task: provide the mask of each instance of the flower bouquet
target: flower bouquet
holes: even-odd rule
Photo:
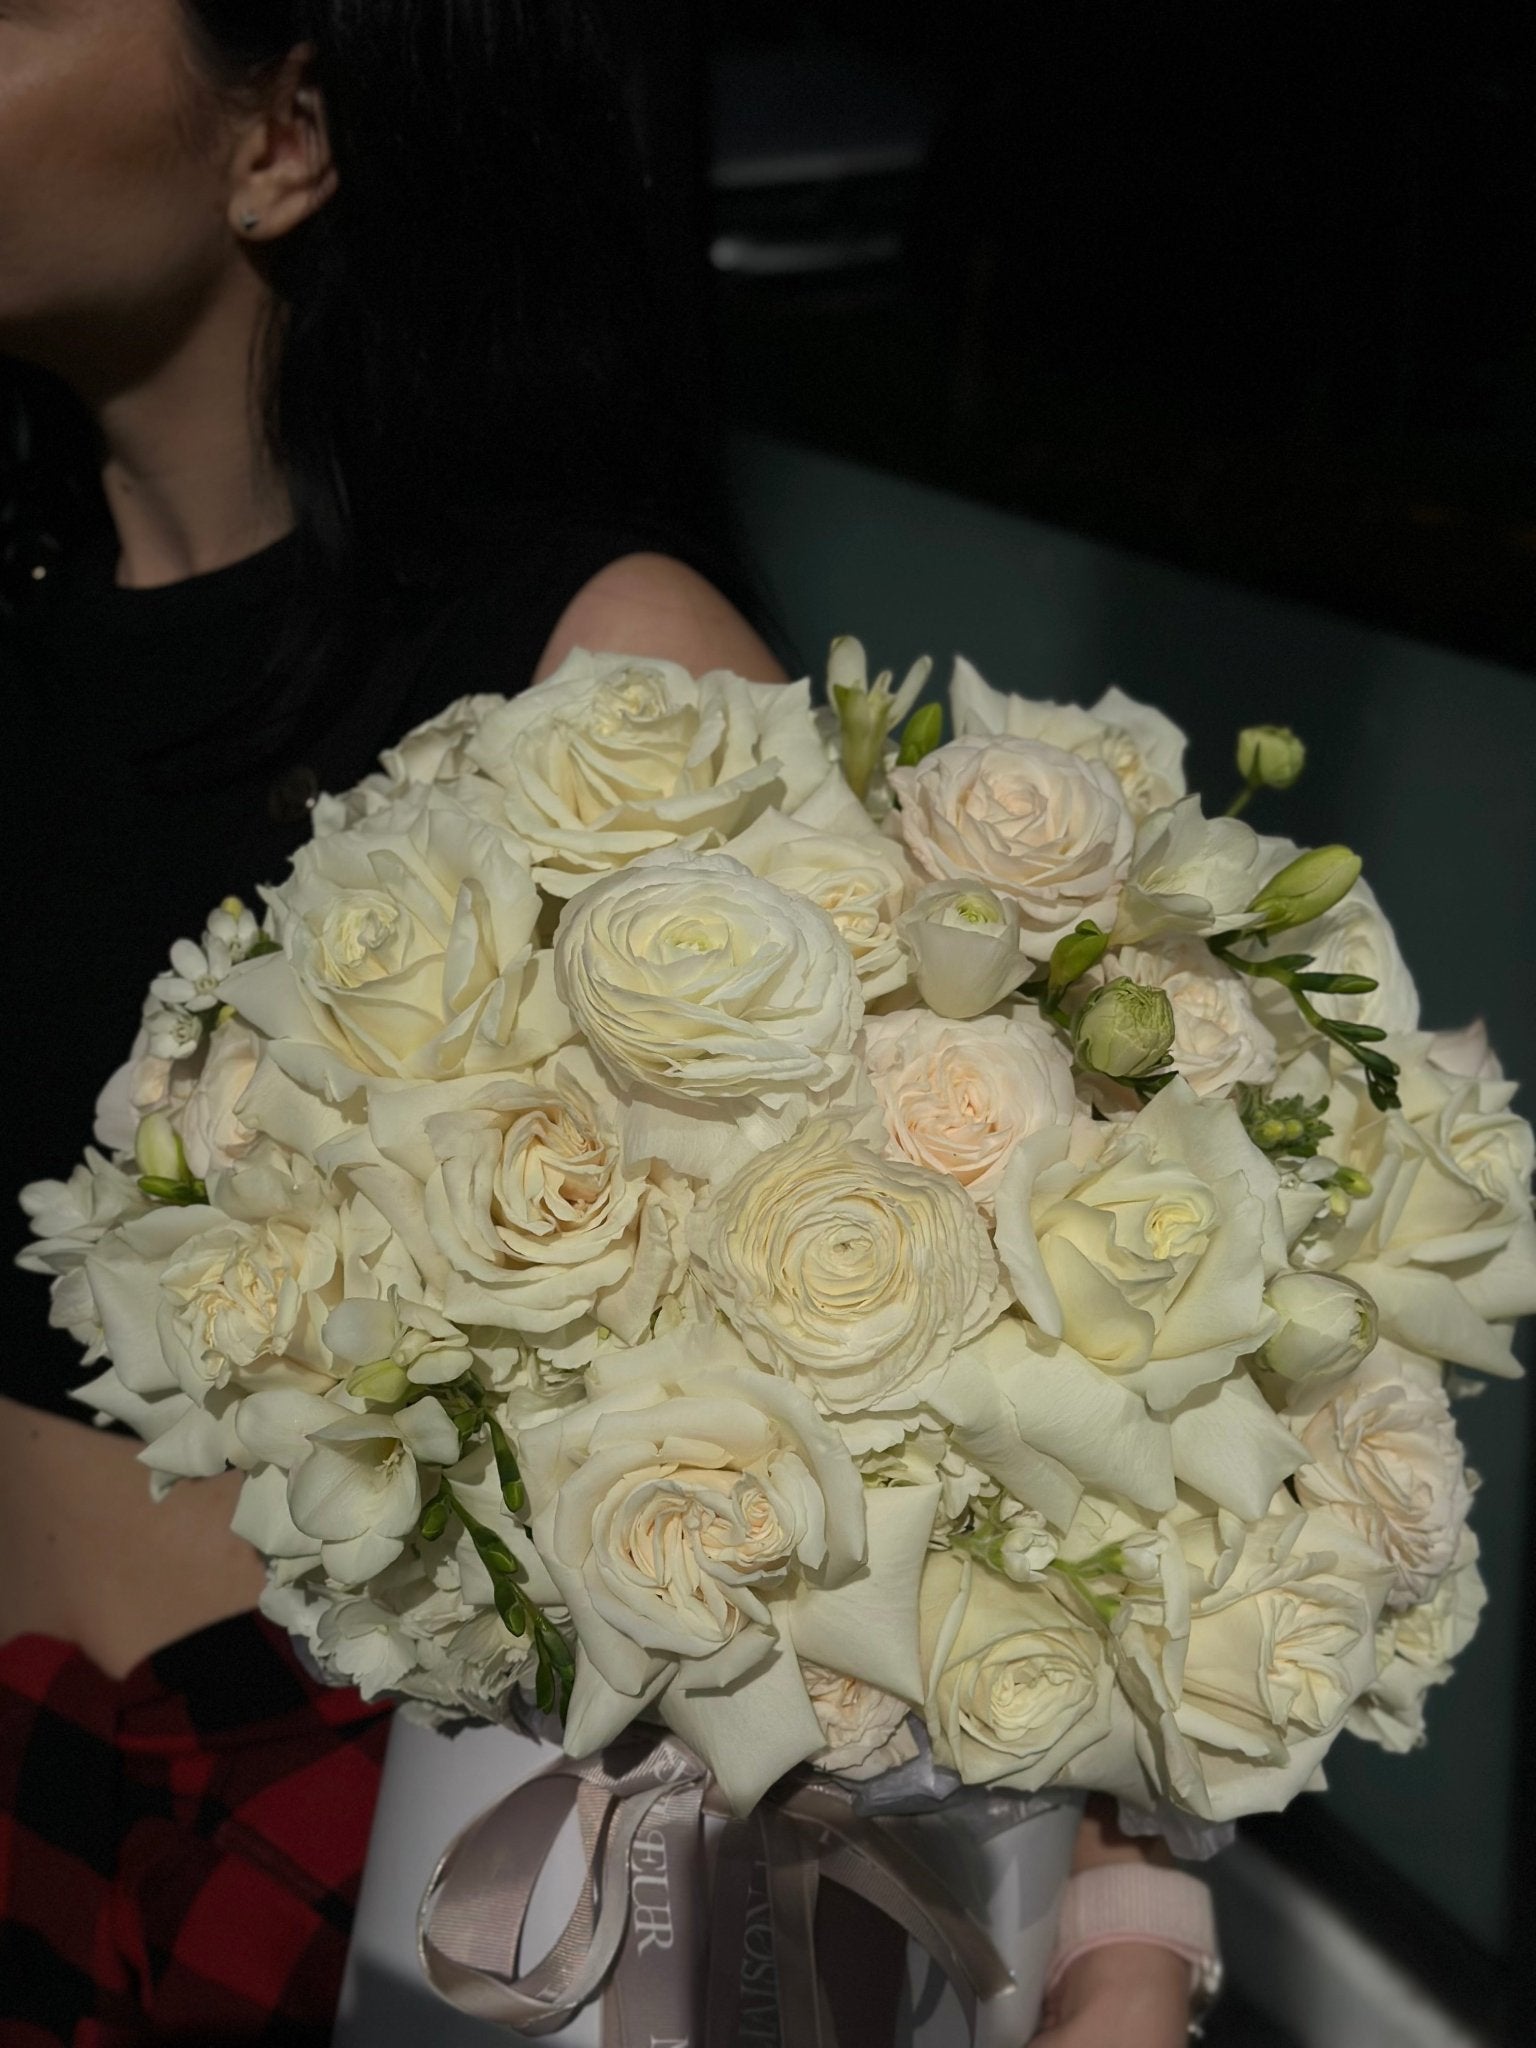
[[[518,698],[468,697],[384,755],[380,773],[316,808],[313,834],[257,917],[231,898],[152,984],[137,1045],[101,1098],[97,1145],[69,1180],[24,1191],[54,1308],[100,1368],[77,1398],[138,1431],[155,1488],[234,1467],[246,1474],[233,1526],[269,1560],[266,1607],[329,1676],[429,1720],[562,1731],[594,1867],[609,1858],[583,1962],[507,1994],[458,1900],[423,1936],[435,1981],[470,2009],[552,2025],[622,1963],[637,1827],[690,1829],[713,1803],[727,1832],[752,1810],[772,1817],[762,1857],[805,1817],[854,1890],[884,1803],[1113,1793],[1127,1815],[1220,1825],[1311,1788],[1342,1730],[1404,1750],[1482,1603],[1452,1399],[1464,1373],[1513,1374],[1512,1319],[1536,1305],[1531,1136],[1480,1030],[1428,1033],[1391,930],[1345,848],[1301,852],[1234,815],[1254,790],[1295,779],[1301,744],[1272,727],[1243,735],[1233,813],[1210,817],[1184,786],[1178,730],[1115,690],[1090,711],[1002,694],[957,660],[948,744],[920,662],[896,690],[850,639],[833,644],[828,710],[808,690],[583,651]],[[910,1926],[986,2006],[989,1966],[914,1877]],[[472,1828],[462,1857],[496,1860]]]

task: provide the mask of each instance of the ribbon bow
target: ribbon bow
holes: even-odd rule
[[[1023,2025],[1008,2025],[1018,1987],[987,1934],[958,1906],[928,1864],[903,1839],[900,1819],[860,1817],[845,1786],[800,1772],[775,1785],[747,1818],[729,1816],[703,1763],[673,1738],[641,1745],[628,1742],[584,1760],[560,1758],[513,1790],[450,1844],[432,1874],[419,1915],[418,1944],[424,1970],[437,1991],[461,2010],[533,2036],[555,2032],[601,1989],[604,2043],[663,2041],[677,2048],[734,2048],[747,2034],[748,2000],[776,2006],[776,2039],[795,2048],[838,2048],[838,2031],[817,1951],[817,1895],[824,1880],[865,1901],[923,1947],[957,1992],[974,2048],[1022,2037]],[[538,1964],[518,1977],[518,1953],[532,1897],[551,1848],[574,1806],[587,1869],[564,1932]],[[710,1897],[706,1973],[701,1912],[701,1818],[706,1811],[725,1817]],[[751,1939],[763,1933],[763,1902],[772,1944]],[[754,1883],[761,1870],[762,1892],[754,1910]],[[861,1958],[838,1952],[839,1967]]]

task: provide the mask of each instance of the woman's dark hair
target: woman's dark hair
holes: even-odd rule
[[[568,518],[643,531],[688,556],[761,620],[727,508],[700,386],[699,308],[658,255],[641,158],[608,34],[584,0],[181,0],[199,70],[232,96],[259,89],[298,45],[310,46],[340,180],[335,194],[301,227],[263,249],[275,310],[256,370],[258,397],[293,500],[301,595],[263,691],[260,746],[276,747],[354,684],[386,632],[424,616],[500,550]],[[102,513],[94,432],[81,407],[45,374],[0,361],[0,615],[24,602],[36,563],[70,548]]]

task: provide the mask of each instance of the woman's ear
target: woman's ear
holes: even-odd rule
[[[267,241],[281,237],[317,211],[334,193],[338,181],[328,133],[323,95],[310,77],[314,53],[310,45],[300,45],[291,52],[260,103],[240,126],[231,171],[229,206],[230,224],[245,241]]]

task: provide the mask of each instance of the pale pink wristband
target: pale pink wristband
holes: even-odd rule
[[[1100,1865],[1079,1872],[1070,1878],[1064,1893],[1046,1986],[1048,1996],[1074,1961],[1095,1948],[1123,1942],[1140,1942],[1173,1950],[1190,1964],[1192,2002],[1196,2015],[1208,2009],[1220,1986],[1222,1973],[1210,1893],[1205,1883],[1182,1872],[1152,1867],[1138,1862]]]

